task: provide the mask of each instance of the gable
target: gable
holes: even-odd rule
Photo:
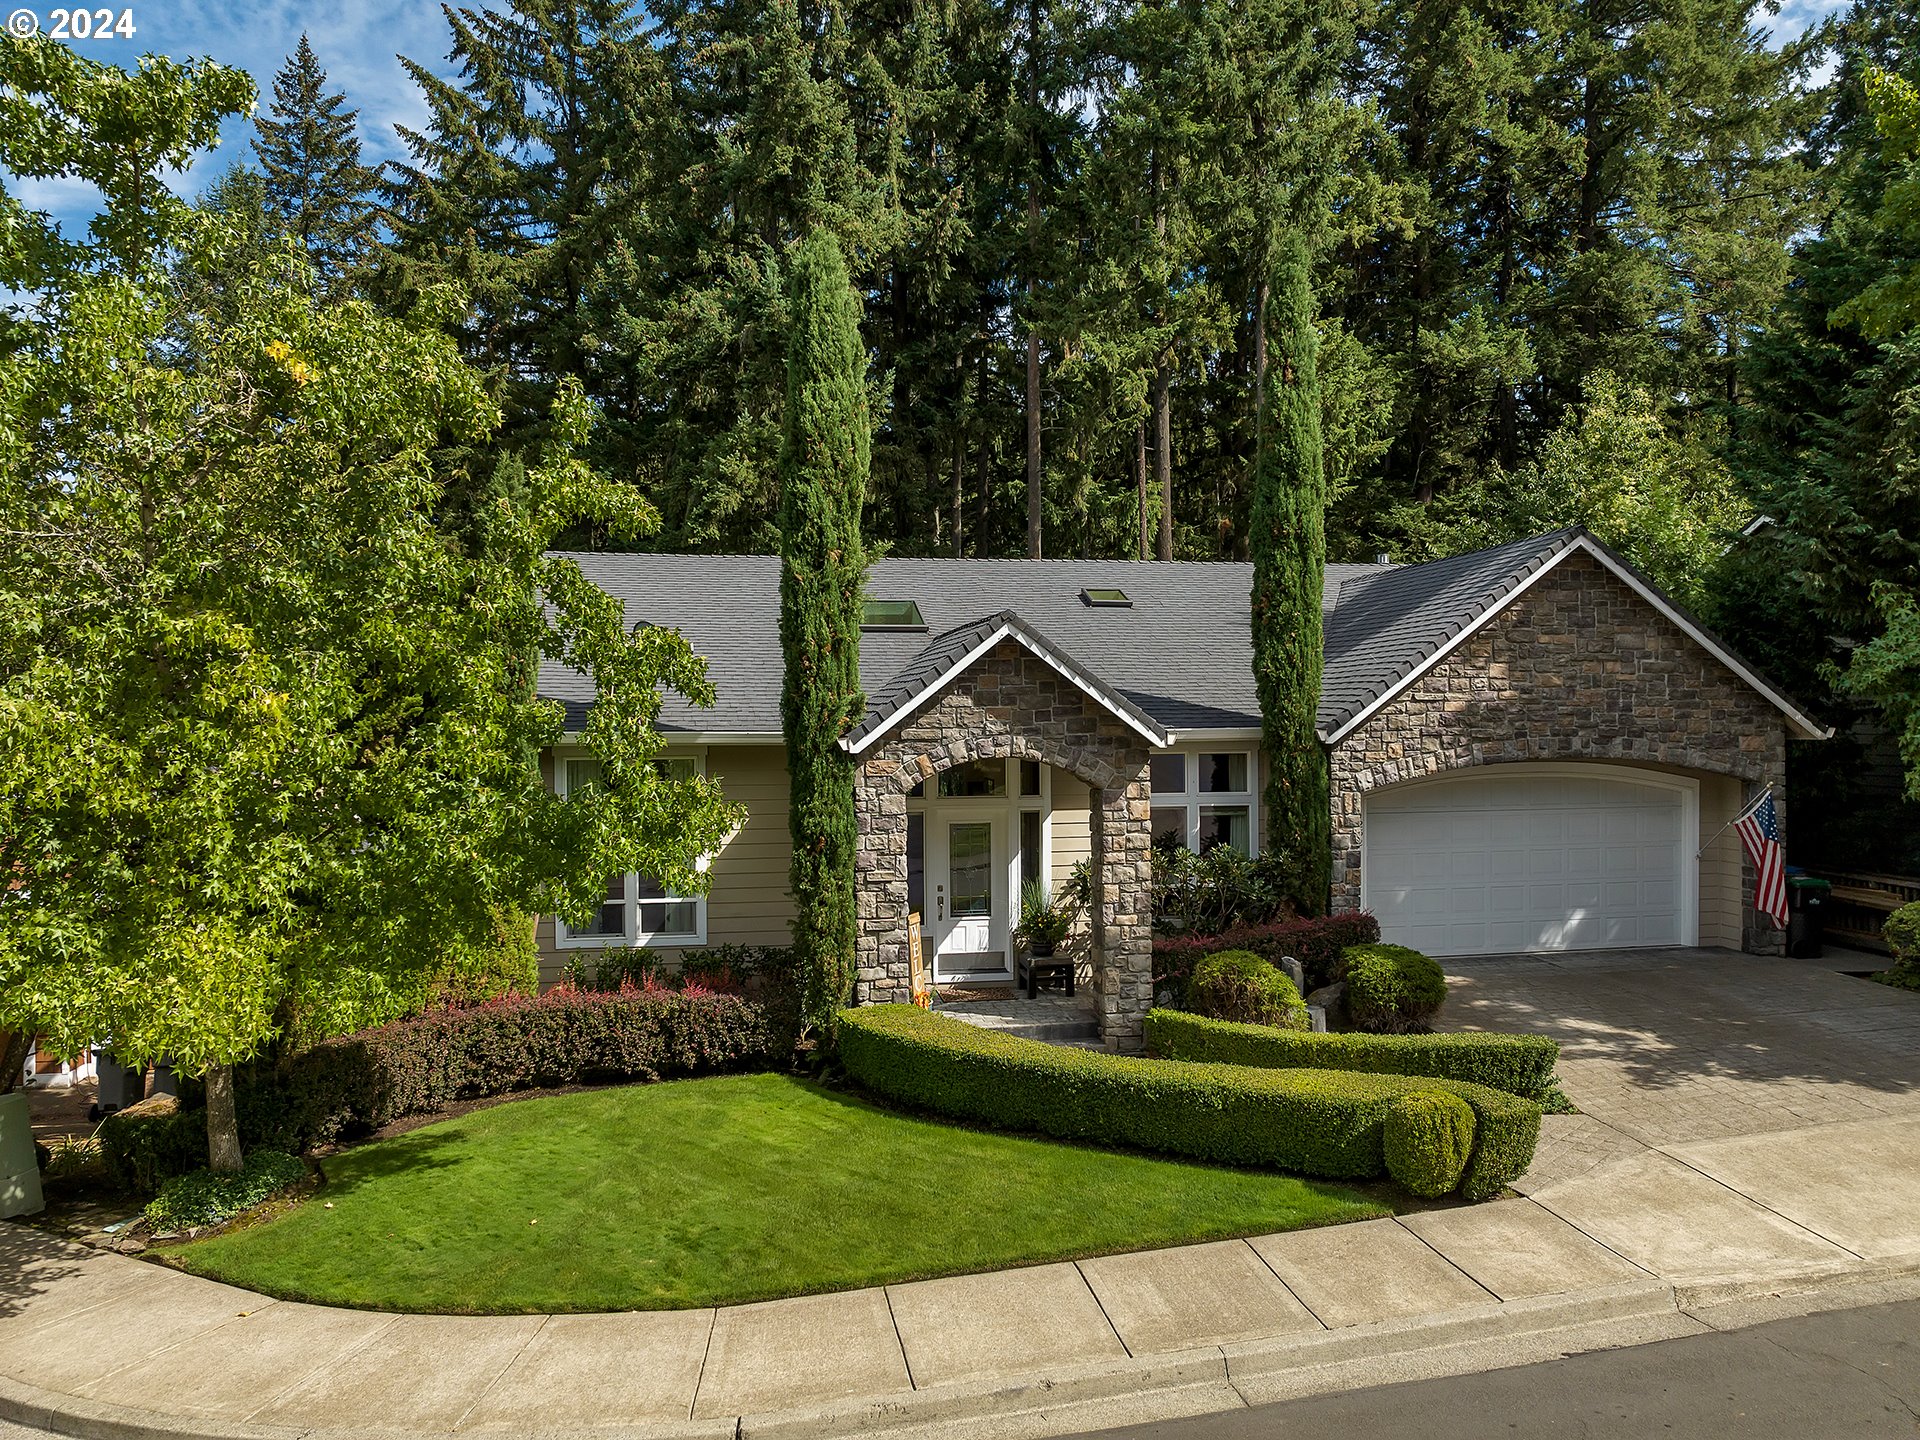
[[[1320,734],[1328,744],[1340,744],[1442,665],[1487,650],[1472,643],[1484,633],[1526,624],[1529,595],[1553,596],[1559,620],[1534,632],[1525,656],[1558,646],[1560,661],[1592,660],[1606,677],[1604,687],[1590,688],[1586,698],[1599,709],[1609,708],[1604,689],[1663,688],[1664,666],[1679,664],[1716,675],[1740,689],[1802,738],[1826,738],[1832,731],[1818,724],[1611,550],[1578,528],[1372,580],[1349,610],[1346,595],[1329,626],[1329,671],[1336,643],[1371,643],[1376,651],[1363,666],[1366,683],[1323,687]],[[1637,639],[1658,636],[1653,655],[1635,649]],[[1496,689],[1508,676],[1487,674],[1488,687]]]

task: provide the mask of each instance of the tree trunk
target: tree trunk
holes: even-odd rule
[[[951,470],[952,492],[952,529],[954,553],[956,558],[964,558],[964,474],[966,445],[964,430],[955,435]]]
[[[1026,411],[1027,553],[1029,558],[1043,558],[1042,494],[1041,399],[1039,342],[1037,334],[1029,332],[1026,351]],[[1029,295],[1033,286],[1029,280]]]
[[[25,1065],[33,1043],[33,1036],[26,1033],[0,1031],[0,1094],[7,1094],[20,1085]]]
[[[217,1172],[238,1172],[242,1167],[242,1155],[235,1108],[233,1067],[225,1064],[210,1067],[205,1074],[208,1144],[210,1170]]]
[[[1157,556],[1160,561],[1171,561],[1173,557],[1173,485],[1171,473],[1171,447],[1168,361],[1163,357],[1156,366],[1152,382],[1152,406],[1155,435],[1155,470],[1160,498]]]
[[[1135,465],[1138,496],[1138,517],[1139,535],[1138,556],[1142,561],[1152,558],[1152,539],[1149,510],[1149,488],[1147,462],[1146,426],[1143,420],[1136,427],[1136,442]]]

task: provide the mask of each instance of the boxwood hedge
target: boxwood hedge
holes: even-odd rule
[[[853,1080],[883,1097],[936,1114],[1064,1139],[1130,1147],[1225,1163],[1270,1167],[1327,1178],[1373,1178],[1388,1173],[1384,1137],[1388,1110],[1407,1095],[1438,1091],[1459,1096],[1473,1111],[1472,1152],[1457,1187],[1466,1199],[1487,1198],[1525,1171],[1537,1140],[1540,1111],[1528,1101],[1483,1087],[1446,1080],[1315,1069],[1277,1069],[1134,1058],[1060,1047],[986,1030],[912,1006],[888,1005],[842,1011],[838,1035],[839,1056]],[[1426,1157],[1423,1175],[1446,1167],[1444,1156]]]
[[[1146,1041],[1151,1055],[1177,1060],[1283,1068],[1305,1067],[1439,1078],[1474,1083],[1538,1102],[1548,1093],[1558,1058],[1558,1044],[1546,1036],[1492,1033],[1390,1034],[1294,1032],[1261,1025],[1233,1023],[1184,1012],[1156,1009],[1145,1020]]]

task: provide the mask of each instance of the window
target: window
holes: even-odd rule
[[[1084,604],[1091,607],[1103,607],[1130,608],[1133,603],[1123,590],[1110,588],[1088,588],[1081,591],[1081,598]]]
[[[943,798],[975,798],[1004,796],[1008,794],[1008,766],[1004,758],[966,762],[941,772],[938,777],[938,795]]]
[[[672,894],[651,877],[630,872],[610,878],[602,904],[589,926],[577,927],[560,920],[556,928],[557,943],[563,947],[705,944],[706,906],[704,897]],[[569,757],[561,761],[557,777],[564,795],[603,784],[600,760],[590,757]],[[662,777],[675,782],[702,774],[701,758],[689,754],[657,757],[654,764]]]
[[[1222,843],[1250,856],[1255,850],[1253,831],[1255,768],[1251,751],[1190,751],[1155,754],[1149,763],[1152,793],[1151,825],[1154,844],[1183,846],[1202,853]]]
[[[1020,771],[1020,795],[1027,798],[1038,797],[1042,794],[1041,766],[1039,761],[1024,759],[1019,761]]]
[[[907,817],[906,853],[908,872],[908,912],[925,915],[925,814],[911,811]]]
[[[1022,888],[1042,879],[1043,862],[1046,858],[1042,813],[1037,810],[1021,811],[1020,819]]]
[[[862,630],[923,630],[927,628],[916,602],[909,600],[891,600],[867,599],[863,602]]]

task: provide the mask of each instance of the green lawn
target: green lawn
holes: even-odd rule
[[[1343,1186],[974,1131],[901,1115],[834,1090],[783,1076],[753,1075],[635,1086],[503,1104],[326,1159],[324,1187],[277,1219],[189,1245],[177,1254],[191,1270],[281,1297],[393,1310],[490,1313],[676,1308],[740,1302],[1366,1218],[1388,1209]]]

